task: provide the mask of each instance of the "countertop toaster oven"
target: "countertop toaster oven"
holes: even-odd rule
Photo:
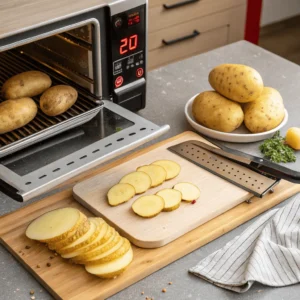
[[[35,0],[17,1],[15,6],[7,0],[1,3],[0,16],[0,86],[9,78],[24,71],[37,70],[45,72],[51,77],[53,85],[66,84],[76,88],[79,96],[75,104],[63,114],[55,117],[46,116],[39,108],[37,116],[28,124],[11,132],[0,134],[0,190],[19,201],[25,201],[43,193],[65,180],[98,164],[132,149],[168,131],[168,125],[160,127],[142,118],[134,112],[145,108],[146,102],[147,32],[147,0],[115,0],[111,1],[93,0],[78,1],[58,0],[47,1]],[[39,104],[39,96],[32,98]],[[4,100],[0,95],[0,102]]]

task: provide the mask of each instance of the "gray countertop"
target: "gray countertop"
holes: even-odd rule
[[[222,63],[240,63],[252,66],[260,72],[264,80],[266,86],[271,86],[279,90],[282,95],[290,115],[288,124],[282,131],[283,135],[289,126],[300,126],[299,112],[300,108],[300,101],[296,98],[300,97],[300,67],[271,53],[249,43],[242,41],[212,51],[150,72],[148,78],[148,96],[146,109],[140,112],[141,115],[157,124],[168,124],[172,127],[167,134],[151,143],[158,141],[191,129],[185,119],[183,111],[185,103],[194,95],[202,91],[211,89],[207,80],[208,71],[215,66]],[[187,299],[198,300],[238,299],[245,300],[268,299],[277,300],[282,299],[299,300],[300,285],[281,288],[270,288],[256,283],[246,294],[237,294],[214,286],[188,273],[188,269],[193,266],[199,261],[220,248],[237,235],[241,233],[254,219],[241,226],[162,269],[108,299],[116,300],[145,299],[146,295],[158,300],[183,300]],[[34,288],[36,300],[53,299],[47,292],[9,253],[4,247],[0,246],[0,300],[30,299],[29,291]],[[0,216],[33,202],[19,203],[0,193]],[[257,154],[257,143],[244,145],[235,144],[231,146],[253,154]],[[298,157],[298,163],[291,167],[300,171],[300,161]],[[281,206],[286,204],[291,200],[287,200],[279,205]],[[164,288],[168,289],[166,293],[160,292]],[[167,284],[172,281],[172,285]],[[140,295],[143,290],[144,295]]]

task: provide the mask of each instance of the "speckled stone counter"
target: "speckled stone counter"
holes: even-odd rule
[[[216,65],[223,63],[240,63],[252,66],[260,72],[266,86],[271,86],[279,90],[282,95],[289,113],[289,120],[287,126],[282,131],[283,135],[289,126],[300,126],[300,72],[300,67],[288,61],[249,43],[242,41],[212,51],[150,72],[148,76],[148,96],[146,109],[140,112],[141,115],[157,124],[168,124],[172,127],[168,133],[150,143],[154,143],[158,141],[191,129],[187,123],[183,112],[186,101],[200,91],[211,89],[207,80],[208,71]],[[256,283],[251,290],[244,294],[238,294],[218,288],[188,273],[188,269],[211,253],[217,250],[245,229],[254,219],[234,230],[151,275],[108,299],[111,300],[135,300],[144,299],[148,296],[156,300],[217,300],[221,299],[246,300],[270,300],[300,300],[300,285],[281,288],[269,288]],[[29,290],[35,290],[35,300],[41,300],[53,299],[45,289],[12,257],[4,247],[0,246],[0,300],[30,299]],[[0,193],[0,216],[42,198],[35,199],[23,204],[15,201]],[[257,155],[258,143],[244,145],[236,144],[230,146]],[[291,167],[300,171],[300,157],[297,163]],[[286,200],[281,206],[286,204],[291,200]],[[166,287],[166,293],[160,292]],[[167,284],[172,281],[172,285]]]

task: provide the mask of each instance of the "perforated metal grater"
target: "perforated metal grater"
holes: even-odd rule
[[[300,183],[300,173],[291,170],[261,158],[249,155],[245,153],[225,147],[225,146],[214,143],[218,148],[196,140],[186,141],[168,148],[168,150],[184,158],[193,163],[251,193],[255,196],[261,198],[267,193],[273,190],[274,186],[282,179],[296,183]]]

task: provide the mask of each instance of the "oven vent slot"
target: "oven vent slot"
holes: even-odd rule
[[[100,106],[94,101],[89,98],[89,95],[85,95],[83,91],[74,83],[70,84],[77,89],[79,93],[77,102],[66,112],[56,117],[50,117],[46,115],[39,109],[36,118],[25,126],[21,128],[5,134],[0,134],[0,155],[2,148],[7,147],[14,146],[15,143],[19,143],[32,137],[40,134],[40,140],[45,139],[43,132],[51,129],[58,128],[57,133],[73,127],[70,123],[75,122],[77,126],[83,123],[79,119],[84,116],[87,122],[89,117],[93,117],[100,109]],[[32,65],[24,61],[12,53],[5,52],[0,54],[0,87],[9,78],[19,73],[31,70],[40,70],[49,73],[38,65]],[[58,79],[57,75],[52,77],[50,73],[53,84],[51,85],[66,84],[63,80]],[[33,99],[39,107],[39,97],[33,97]],[[0,102],[4,100],[0,94]]]

